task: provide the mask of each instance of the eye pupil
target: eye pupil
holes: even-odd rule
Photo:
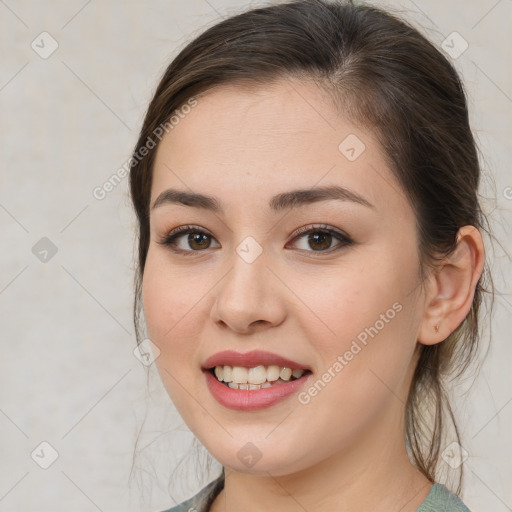
[[[320,247],[315,248],[311,246],[314,250],[323,250],[329,248],[331,244],[332,235],[328,233],[311,233],[308,237],[308,243],[312,243],[314,244],[319,243]]]
[[[208,236],[202,233],[191,233],[188,237],[188,241],[191,245],[192,248],[194,244],[198,244],[198,248],[201,249],[209,246],[208,240]]]

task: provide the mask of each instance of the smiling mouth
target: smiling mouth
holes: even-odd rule
[[[219,382],[232,389],[247,390],[258,390],[284,384],[298,379],[312,372],[306,369],[292,369],[288,367],[273,365],[265,366],[261,365],[254,367],[247,367],[222,365],[213,367],[208,370]]]

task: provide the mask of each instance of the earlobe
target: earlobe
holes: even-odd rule
[[[418,342],[427,345],[434,345],[446,339],[464,320],[471,308],[477,283],[483,271],[485,256],[483,241],[480,232],[473,226],[468,225],[459,229],[456,247],[440,264],[430,277],[430,285],[427,290],[423,320],[418,337]]]

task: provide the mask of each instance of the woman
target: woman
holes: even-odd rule
[[[157,367],[167,391],[189,428],[223,468],[221,476],[192,498],[169,511],[362,511],[468,511],[460,498],[437,480],[447,467],[441,453],[460,450],[457,430],[442,383],[443,376],[463,369],[471,360],[476,347],[484,265],[483,218],[478,201],[479,165],[462,85],[449,60],[412,27],[376,7],[308,0],[255,9],[222,21],[196,38],[169,64],[149,107],[132,160],[131,193],[139,224],[139,269],[136,293],[136,323],[143,314],[149,338],[158,349]]]

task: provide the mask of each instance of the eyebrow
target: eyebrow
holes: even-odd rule
[[[269,204],[271,210],[277,212],[321,201],[332,200],[350,201],[371,208],[375,208],[370,202],[358,194],[343,187],[339,186],[328,186],[308,189],[300,189],[282,193],[276,195],[270,199]],[[156,199],[151,209],[154,209],[165,204],[178,204],[186,206],[204,209],[221,214],[225,213],[218,199],[212,196],[172,189],[167,189],[160,194]]]

